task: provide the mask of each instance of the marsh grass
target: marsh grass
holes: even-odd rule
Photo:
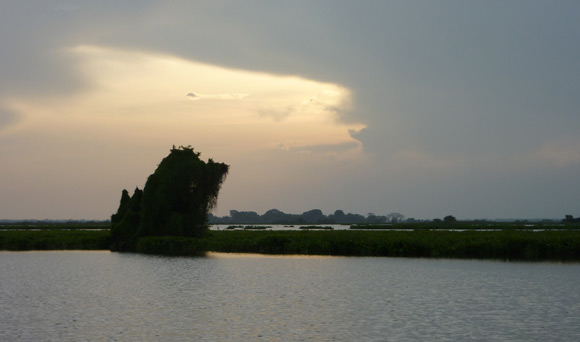
[[[269,228],[273,228],[270,226],[252,225],[248,226],[243,227],[244,230],[265,230]]]
[[[434,258],[471,258],[475,259],[580,261],[580,230],[576,227],[566,230],[561,227],[537,231],[538,227],[534,229],[502,229],[498,226],[494,229],[460,229],[452,231],[447,229],[381,230],[289,230],[283,231],[261,230],[256,231],[239,229],[208,232],[203,238],[164,237],[140,238],[134,251],[143,253],[169,255],[199,255],[205,251],[244,253],[322,255],[353,256],[423,257]],[[91,250],[106,250],[111,247],[110,232],[106,230],[54,229],[32,231],[28,230],[10,230],[0,231],[0,250],[63,250],[68,249]]]
[[[513,230],[580,230],[580,224],[576,223],[569,223],[551,222],[547,223],[509,222],[461,221],[456,222],[431,222],[376,224],[354,224],[349,227],[353,230],[453,230],[486,231]]]
[[[15,230],[5,231],[0,231],[0,250],[98,250],[109,249],[111,244],[110,237],[110,232],[107,230],[81,230],[59,229],[51,229],[38,231],[26,230],[17,231]]]
[[[444,258],[473,258],[515,260],[580,260],[580,231],[452,231],[433,231],[427,230],[405,231],[275,231],[255,232],[233,231],[212,231],[204,239],[207,250],[221,252],[280,254],[339,255],[347,256],[431,257]]]
[[[238,229],[243,229],[243,226],[239,225],[231,225],[225,228],[225,229],[229,230]]]
[[[311,225],[310,225],[308,226],[300,226],[299,229],[304,230],[333,230],[334,228],[330,226]]]
[[[0,230],[109,230],[111,226],[109,222],[85,223],[35,223],[21,222],[23,223],[0,224]]]

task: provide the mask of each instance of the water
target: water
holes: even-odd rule
[[[291,225],[269,224],[242,224],[238,225],[222,224],[214,224],[209,226],[210,230],[229,230],[228,227],[238,227],[233,230],[242,230],[246,227],[251,227],[258,228],[258,230],[262,230],[289,231],[297,231],[301,230],[300,227],[319,227],[319,229],[323,227],[330,227],[334,230],[349,230],[352,225],[340,224],[301,224]]]
[[[508,263],[492,261],[247,255],[211,254],[204,258],[172,258],[102,252],[0,252],[0,341],[404,341],[580,341],[580,264],[532,263]]]

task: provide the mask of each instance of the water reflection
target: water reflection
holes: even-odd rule
[[[580,299],[580,264],[510,263],[486,261],[298,256],[272,256],[210,253],[204,258],[172,258],[102,252],[0,252],[2,279],[0,283],[0,341],[77,341],[81,340],[134,341],[377,341],[471,340],[571,341],[580,338],[580,309],[576,304]]]

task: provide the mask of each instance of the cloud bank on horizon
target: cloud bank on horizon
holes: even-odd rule
[[[340,208],[349,212],[384,214],[395,211],[417,218],[433,218],[452,214],[459,218],[534,217],[560,218],[567,214],[579,215],[580,133],[580,25],[575,14],[580,12],[578,1],[407,2],[399,1],[354,3],[349,1],[224,1],[205,3],[178,1],[126,1],[38,3],[8,0],[0,14],[0,43],[4,46],[0,63],[0,218],[107,218],[116,208],[121,189],[140,186],[172,145],[192,145],[206,157],[232,164],[231,174],[223,187],[215,214],[224,216],[231,209],[263,212],[272,208],[298,213],[317,207],[328,213]]]

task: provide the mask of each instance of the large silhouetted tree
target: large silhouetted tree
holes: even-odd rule
[[[123,191],[118,212],[111,217],[112,249],[129,250],[133,248],[138,238],[148,236],[176,236],[197,237],[202,235],[207,229],[207,219],[209,211],[215,206],[220,188],[230,167],[223,163],[216,163],[210,158],[207,163],[199,159],[200,153],[193,150],[190,146],[177,148],[174,146],[168,156],[163,159],[153,174],[149,175],[143,191],[136,189],[134,195],[130,198],[127,191]]]

